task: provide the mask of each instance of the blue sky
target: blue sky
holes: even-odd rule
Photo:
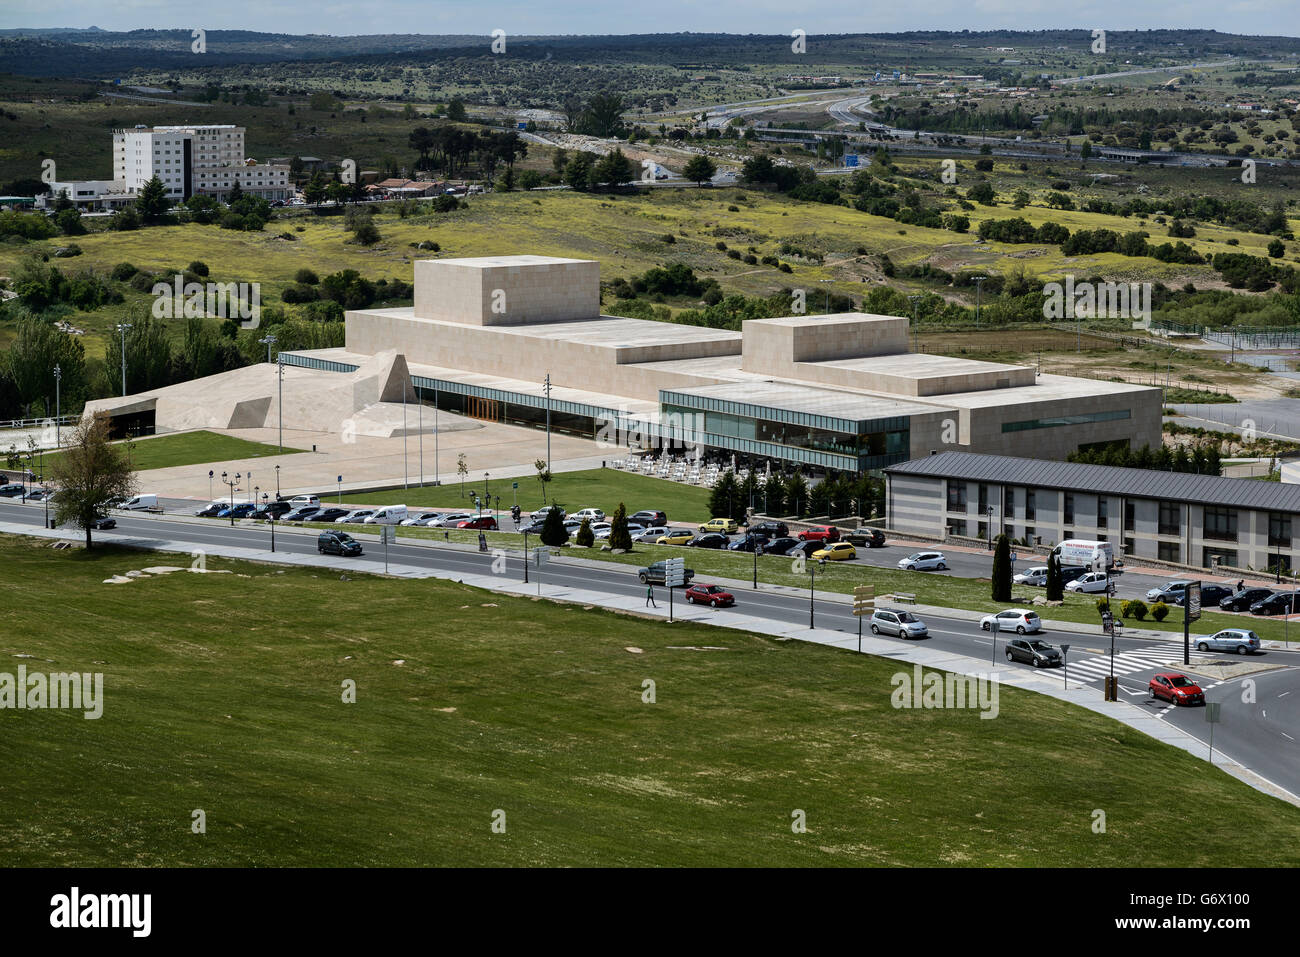
[[[914,0],[908,3],[864,3],[847,0],[721,0],[703,4],[695,0],[550,0],[546,2],[506,0],[319,0],[227,0],[211,5],[178,4],[173,0],[43,0],[39,3],[0,0],[0,27],[96,26],[117,31],[148,27],[257,30],[268,32],[350,34],[374,33],[487,34],[498,27],[510,34],[558,34],[710,32],[788,34],[797,27],[810,34],[994,28],[1101,28],[1111,30],[1194,27],[1249,34],[1300,35],[1300,0],[1076,0]]]

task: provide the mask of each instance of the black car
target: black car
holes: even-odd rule
[[[784,522],[768,521],[749,526],[746,531],[749,536],[760,535],[769,539],[777,539],[789,536],[788,526]]]
[[[743,552],[753,552],[760,546],[765,554],[770,539],[763,535],[751,533],[740,539],[727,545],[728,550]]]
[[[1300,610],[1300,593],[1276,592],[1263,599],[1252,604],[1249,609],[1252,614],[1259,615],[1270,615],[1293,614]]]
[[[106,530],[116,528],[117,524],[114,518],[106,516],[97,516],[91,523],[91,528],[95,530]]]
[[[1008,661],[1018,661],[1030,664],[1036,667],[1047,667],[1060,666],[1063,661],[1060,651],[1055,647],[1039,639],[1025,638],[1015,638],[1008,641],[1006,645],[1006,656]]]
[[[213,503],[196,512],[196,517],[216,517],[219,512],[224,509],[230,507],[226,504],[221,504]]]
[[[1201,600],[1202,608],[1218,606],[1222,599],[1229,597],[1233,595],[1233,589],[1227,586],[1219,585],[1202,585],[1201,592]]]
[[[764,545],[764,554],[773,555],[786,555],[792,548],[801,544],[797,539],[788,537],[773,539]]]
[[[286,514],[282,519],[287,522],[295,522],[308,521],[313,519],[314,515],[320,511],[319,506],[305,506],[305,507],[297,509]]]
[[[26,487],[22,484],[8,484],[0,487],[0,496],[7,497],[17,497],[22,495]]]
[[[721,549],[726,548],[730,540],[728,536],[718,533],[706,533],[698,535],[685,544],[692,547],[712,549]]]
[[[841,540],[859,547],[868,547],[872,548],[883,547],[886,542],[884,533],[880,529],[870,528],[861,528],[841,535]]]
[[[288,501],[275,501],[267,504],[259,510],[267,516],[278,519],[293,510],[293,506]]]
[[[525,525],[517,530],[522,534],[539,535],[544,527],[544,521],[534,521],[529,524]]]
[[[820,540],[807,540],[805,541],[796,541],[795,545],[787,549],[784,553],[787,556],[802,556],[810,559],[814,552],[828,546]]]
[[[658,527],[667,525],[667,517],[665,512],[657,510],[643,510],[635,513],[629,517],[629,522],[641,524],[644,527]]]
[[[1061,578],[1061,582],[1063,586],[1089,573],[1091,569],[1080,566],[1063,566],[1060,570]]]
[[[311,517],[312,522],[333,522],[338,518],[350,513],[351,509],[336,507],[332,507],[323,509]]]
[[[1244,589],[1235,593],[1229,597],[1221,600],[1218,605],[1222,610],[1237,612],[1247,611],[1255,603],[1267,599],[1272,593],[1271,589],[1256,587]]]
[[[362,546],[347,533],[336,531],[324,531],[318,537],[318,552],[322,554],[335,554],[345,557],[360,556],[363,552]]]

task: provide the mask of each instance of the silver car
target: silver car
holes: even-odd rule
[[[1022,585],[1037,586],[1042,586],[1046,584],[1048,574],[1048,570],[1046,566],[1035,566],[1013,576],[1013,583]]]
[[[927,626],[913,614],[907,611],[898,611],[878,608],[872,615],[870,629],[873,634],[886,634],[904,638],[919,638],[928,636]]]
[[[1211,636],[1197,639],[1196,646],[1199,651],[1223,651],[1234,652],[1243,655],[1259,652],[1261,645],[1260,640],[1254,632],[1246,629],[1225,629]]]

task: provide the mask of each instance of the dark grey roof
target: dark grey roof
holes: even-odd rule
[[[1198,504],[1286,512],[1300,512],[1300,485],[1213,476],[949,451],[887,467],[887,473],[985,482],[1189,502]]]

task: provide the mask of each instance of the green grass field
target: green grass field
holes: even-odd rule
[[[629,515],[644,508],[666,511],[671,521],[702,522],[708,520],[709,489],[608,468],[554,474],[546,489],[546,503],[557,502],[569,512],[596,506],[612,517],[618,504],[623,501]],[[477,481],[467,476],[463,494],[461,483],[456,482],[437,487],[430,486],[343,495],[344,503],[359,505],[407,504],[411,509],[456,507],[472,512],[476,509],[468,494],[472,491],[481,497],[484,493],[485,483],[480,474]],[[486,483],[488,495],[500,500],[500,508],[507,512],[516,499],[524,511],[535,511],[543,506],[541,487],[535,476],[522,476],[514,479],[489,479]],[[516,482],[520,485],[517,493],[511,486]]]
[[[201,430],[192,432],[143,438],[131,442],[131,460],[135,471],[141,471],[187,465],[269,456],[281,454],[280,447]],[[58,459],[59,455],[46,455],[47,470]],[[285,448],[285,453],[298,450]]]
[[[771,865],[1123,866],[1164,860],[1176,845],[1186,866],[1293,866],[1300,861],[1300,811],[1250,789],[1219,770],[1106,718],[1016,689],[1001,689],[996,719],[982,721],[977,710],[898,710],[889,703],[898,664],[817,646],[501,596],[450,583],[398,580],[211,560],[208,567],[233,574],[175,574],[118,585],[100,584],[112,574],[191,558],[104,549],[62,552],[29,538],[0,539],[6,670],[104,672],[104,711],[99,721],[66,710],[10,711],[3,715],[0,849],[10,866]],[[1234,815],[1200,815],[1188,842],[1188,807],[1234,807]],[[356,681],[356,703],[341,703],[343,682]],[[206,813],[206,834],[191,833],[195,809]],[[807,833],[792,832],[794,812],[806,813]],[[1106,833],[1091,829],[1097,808],[1106,813]],[[506,833],[491,831],[497,812],[505,813]],[[643,702],[647,678],[655,683],[654,703]]]

